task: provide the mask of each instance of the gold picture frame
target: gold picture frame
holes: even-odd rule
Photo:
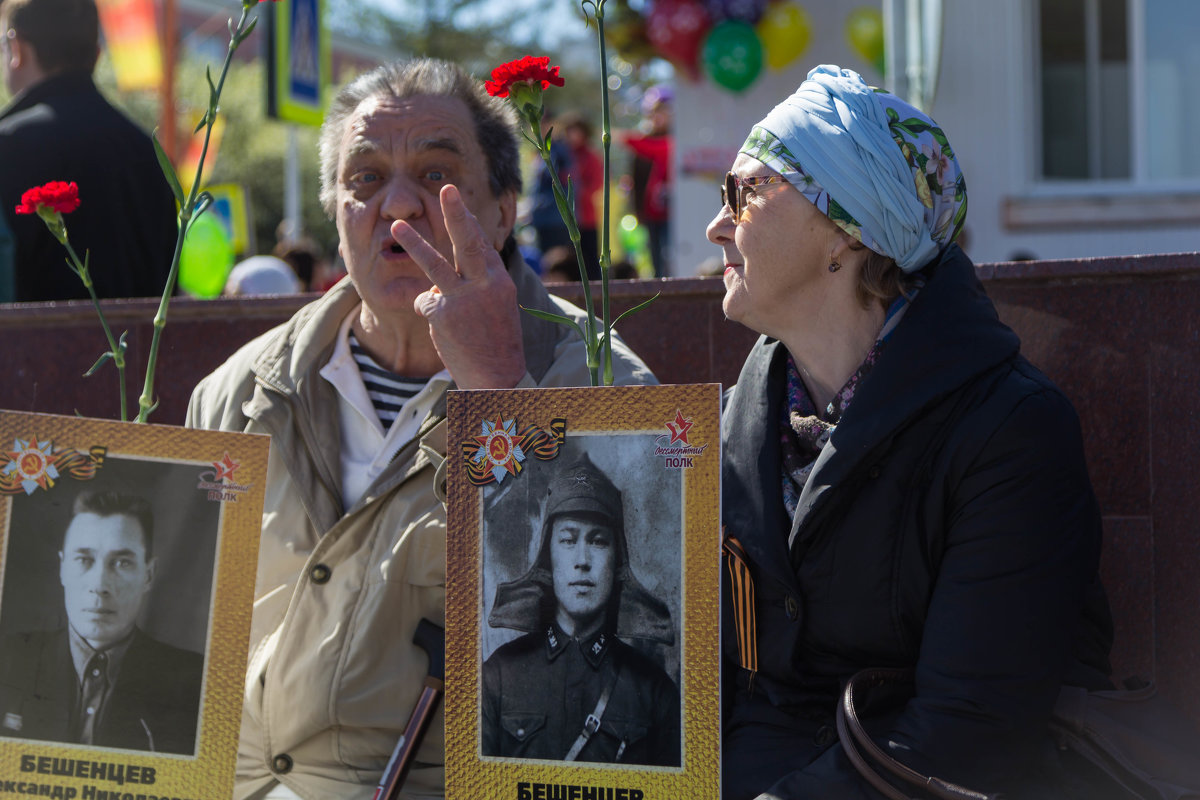
[[[0,784],[20,793],[65,798],[169,797],[226,798],[232,793],[269,444],[269,437],[0,410]],[[91,672],[96,663],[109,665],[105,681],[93,696],[81,674]],[[88,697],[103,697],[92,709]]]
[[[607,800],[718,796],[719,788],[720,385],[690,385],[454,392],[448,394],[446,692],[446,785],[449,800],[534,800],[552,797]],[[604,554],[598,566],[575,553],[566,567],[557,547],[577,547],[592,534],[591,521]],[[567,629],[579,619],[602,620],[575,639]],[[584,532],[574,532],[564,519],[583,518]]]

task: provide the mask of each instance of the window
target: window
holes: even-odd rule
[[[1200,4],[1192,0],[1145,0],[1145,44],[1146,60],[1141,89],[1145,98],[1144,125],[1145,129],[1146,177],[1152,180],[1164,180],[1180,178],[1200,179],[1200,106],[1196,89],[1200,74]]]
[[[1039,65],[1041,126],[1040,177],[1047,181],[1123,181],[1135,183],[1179,182],[1200,179],[1200,110],[1194,85],[1200,76],[1200,3],[1195,0],[1035,0]]]

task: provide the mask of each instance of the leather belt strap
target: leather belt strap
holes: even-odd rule
[[[606,685],[598,699],[593,712],[589,714],[579,735],[564,759],[566,761],[574,761],[593,734],[599,729],[607,705],[620,673],[620,665],[618,664],[609,683]]]

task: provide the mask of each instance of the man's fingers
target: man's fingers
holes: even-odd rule
[[[455,265],[461,277],[468,280],[486,276],[488,256],[495,250],[487,240],[477,220],[466,207],[457,188],[453,185],[445,185],[440,192],[440,201],[444,221],[453,246]]]
[[[415,312],[427,320],[435,314],[444,297],[436,285],[430,289],[419,294],[414,300],[413,306]]]
[[[392,237],[396,240],[421,268],[435,285],[447,289],[451,289],[460,278],[454,267],[430,244],[404,220],[397,220],[392,223],[390,230]]]

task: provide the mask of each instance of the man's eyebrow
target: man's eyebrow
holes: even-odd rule
[[[365,155],[370,155],[379,152],[380,148],[377,143],[367,140],[359,140],[350,145],[346,153],[347,159]]]
[[[426,152],[438,150],[442,150],[451,152],[455,154],[461,155],[463,151],[458,140],[451,137],[427,139],[418,141],[416,148],[419,152]]]

